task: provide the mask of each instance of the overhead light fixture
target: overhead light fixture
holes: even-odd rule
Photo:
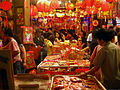
[[[61,1],[58,1],[59,4],[61,4]]]

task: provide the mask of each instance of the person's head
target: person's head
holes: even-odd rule
[[[113,30],[108,31],[112,34],[111,37],[112,38],[111,42],[115,43],[115,31]]]
[[[112,40],[113,36],[113,33],[108,30],[102,28],[96,32],[95,36],[97,40],[98,44],[103,45],[105,43],[103,42],[108,42]]]
[[[9,28],[5,28],[3,32],[4,32],[4,36],[3,41],[4,43],[8,43],[11,37],[13,37],[13,33],[11,29]]]
[[[41,33],[41,32],[38,28],[36,31],[36,35],[35,33],[36,37],[40,37]]]
[[[6,28],[4,31],[4,35],[11,37],[13,37],[13,32],[10,28]]]
[[[67,34],[70,38],[72,35],[71,36],[72,30],[69,29],[67,32]]]
[[[55,39],[54,35],[50,35],[48,38],[48,40],[50,40],[53,44]]]
[[[52,32],[52,28],[48,28],[48,32]]]
[[[17,35],[14,35],[14,39],[16,40],[18,44],[22,44],[21,40],[20,39]]]
[[[92,39],[95,39],[95,35],[97,31],[98,30],[93,30],[92,33]]]
[[[109,30],[113,30],[114,27],[113,26],[109,26],[108,30],[109,28]]]

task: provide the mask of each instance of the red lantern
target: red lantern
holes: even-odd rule
[[[81,7],[82,3],[81,1],[77,0],[76,3],[76,7],[79,8]]]
[[[51,0],[50,7],[50,9],[55,9],[59,8],[60,4],[59,4],[58,0]]]
[[[38,12],[38,10],[36,6],[32,5],[30,7],[30,14],[31,16],[35,16]]]
[[[93,20],[92,22],[93,26],[98,26],[99,23],[98,20]]]
[[[115,2],[115,0],[105,0],[108,2]]]
[[[36,5],[38,9],[38,11],[43,12],[49,12],[50,10],[50,3],[46,0],[39,0]]]
[[[109,4],[110,3],[107,2],[103,3],[101,7],[101,11],[109,11],[110,9]]]
[[[92,7],[95,1],[96,0],[83,0],[82,7],[84,9],[86,9],[87,5],[88,6]]]
[[[66,9],[69,10],[73,10],[74,8],[74,4],[73,3],[69,3],[66,5]]]
[[[89,14],[95,14],[99,11],[98,10],[94,5],[92,7],[88,6],[86,8],[86,12]]]
[[[100,1],[95,0],[97,1],[94,2],[94,5],[98,8],[100,8],[102,6],[102,2]]]
[[[12,6],[10,2],[8,1],[4,1],[0,4],[0,8],[6,11],[8,11]]]

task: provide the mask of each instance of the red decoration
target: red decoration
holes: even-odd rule
[[[84,9],[86,9],[87,6],[91,6],[92,7],[94,3],[95,0],[83,0],[82,7]]]
[[[12,6],[10,2],[8,1],[4,1],[0,4],[0,8],[6,11],[8,11]]]
[[[51,0],[50,7],[50,9],[55,9],[59,8],[60,4],[59,4],[58,0]]]
[[[40,0],[42,1],[38,1],[36,5],[38,9],[38,11],[43,12],[49,12],[50,10],[50,3],[46,0]]]
[[[105,0],[108,2],[115,2],[115,0]]]
[[[111,10],[113,7],[113,3],[109,3],[109,6]]]
[[[76,7],[79,8],[82,6],[82,2],[78,0],[76,2]]]
[[[107,2],[103,3],[101,7],[101,11],[109,11],[110,9],[109,4],[110,3]]]
[[[32,35],[33,31],[32,27],[25,26],[27,27],[23,27],[23,43],[25,44],[29,44],[33,43],[33,33]]]
[[[31,16],[35,16],[38,12],[38,10],[36,6],[32,5],[30,7],[30,14]]]
[[[91,7],[87,6],[86,9],[87,13],[90,14],[95,14],[99,11],[98,10],[94,5]]]
[[[69,3],[66,5],[66,9],[69,10],[73,10],[74,8],[74,4],[73,3]]]
[[[36,74],[37,71],[34,69],[30,71],[29,74]]]
[[[99,23],[98,20],[93,20],[92,24],[94,25],[92,26],[98,26]]]
[[[102,6],[102,2],[100,1],[95,0],[97,1],[94,2],[94,5],[98,8],[100,8]]]
[[[26,54],[26,69],[36,68],[34,67],[36,67],[34,59],[34,51],[27,51]]]

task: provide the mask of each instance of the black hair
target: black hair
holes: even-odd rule
[[[99,40],[104,40],[106,42],[111,41],[113,38],[113,32],[102,28],[96,32],[95,37]]]
[[[48,37],[48,41],[49,39],[52,43],[53,45],[54,43],[55,38],[54,35],[51,35]]]
[[[41,30],[40,29],[36,29],[36,33],[41,33]]]
[[[118,42],[120,46],[120,33],[118,33]]]
[[[13,37],[13,31],[9,28],[5,28],[4,33],[5,35],[9,35],[7,36]]]
[[[113,26],[109,26],[109,29],[113,29],[114,27]]]
[[[118,34],[120,32],[120,28],[118,27],[116,27],[116,33]]]
[[[17,42],[18,44],[22,44],[21,40],[20,39],[17,35],[14,35],[13,37]]]
[[[50,35],[55,35],[51,32],[45,32],[44,34],[44,38],[47,38],[48,39]]]
[[[52,28],[48,28],[48,30],[52,30]]]
[[[63,33],[66,37],[67,35],[66,31],[65,33],[66,30],[65,29],[61,29],[60,32],[61,33]]]

